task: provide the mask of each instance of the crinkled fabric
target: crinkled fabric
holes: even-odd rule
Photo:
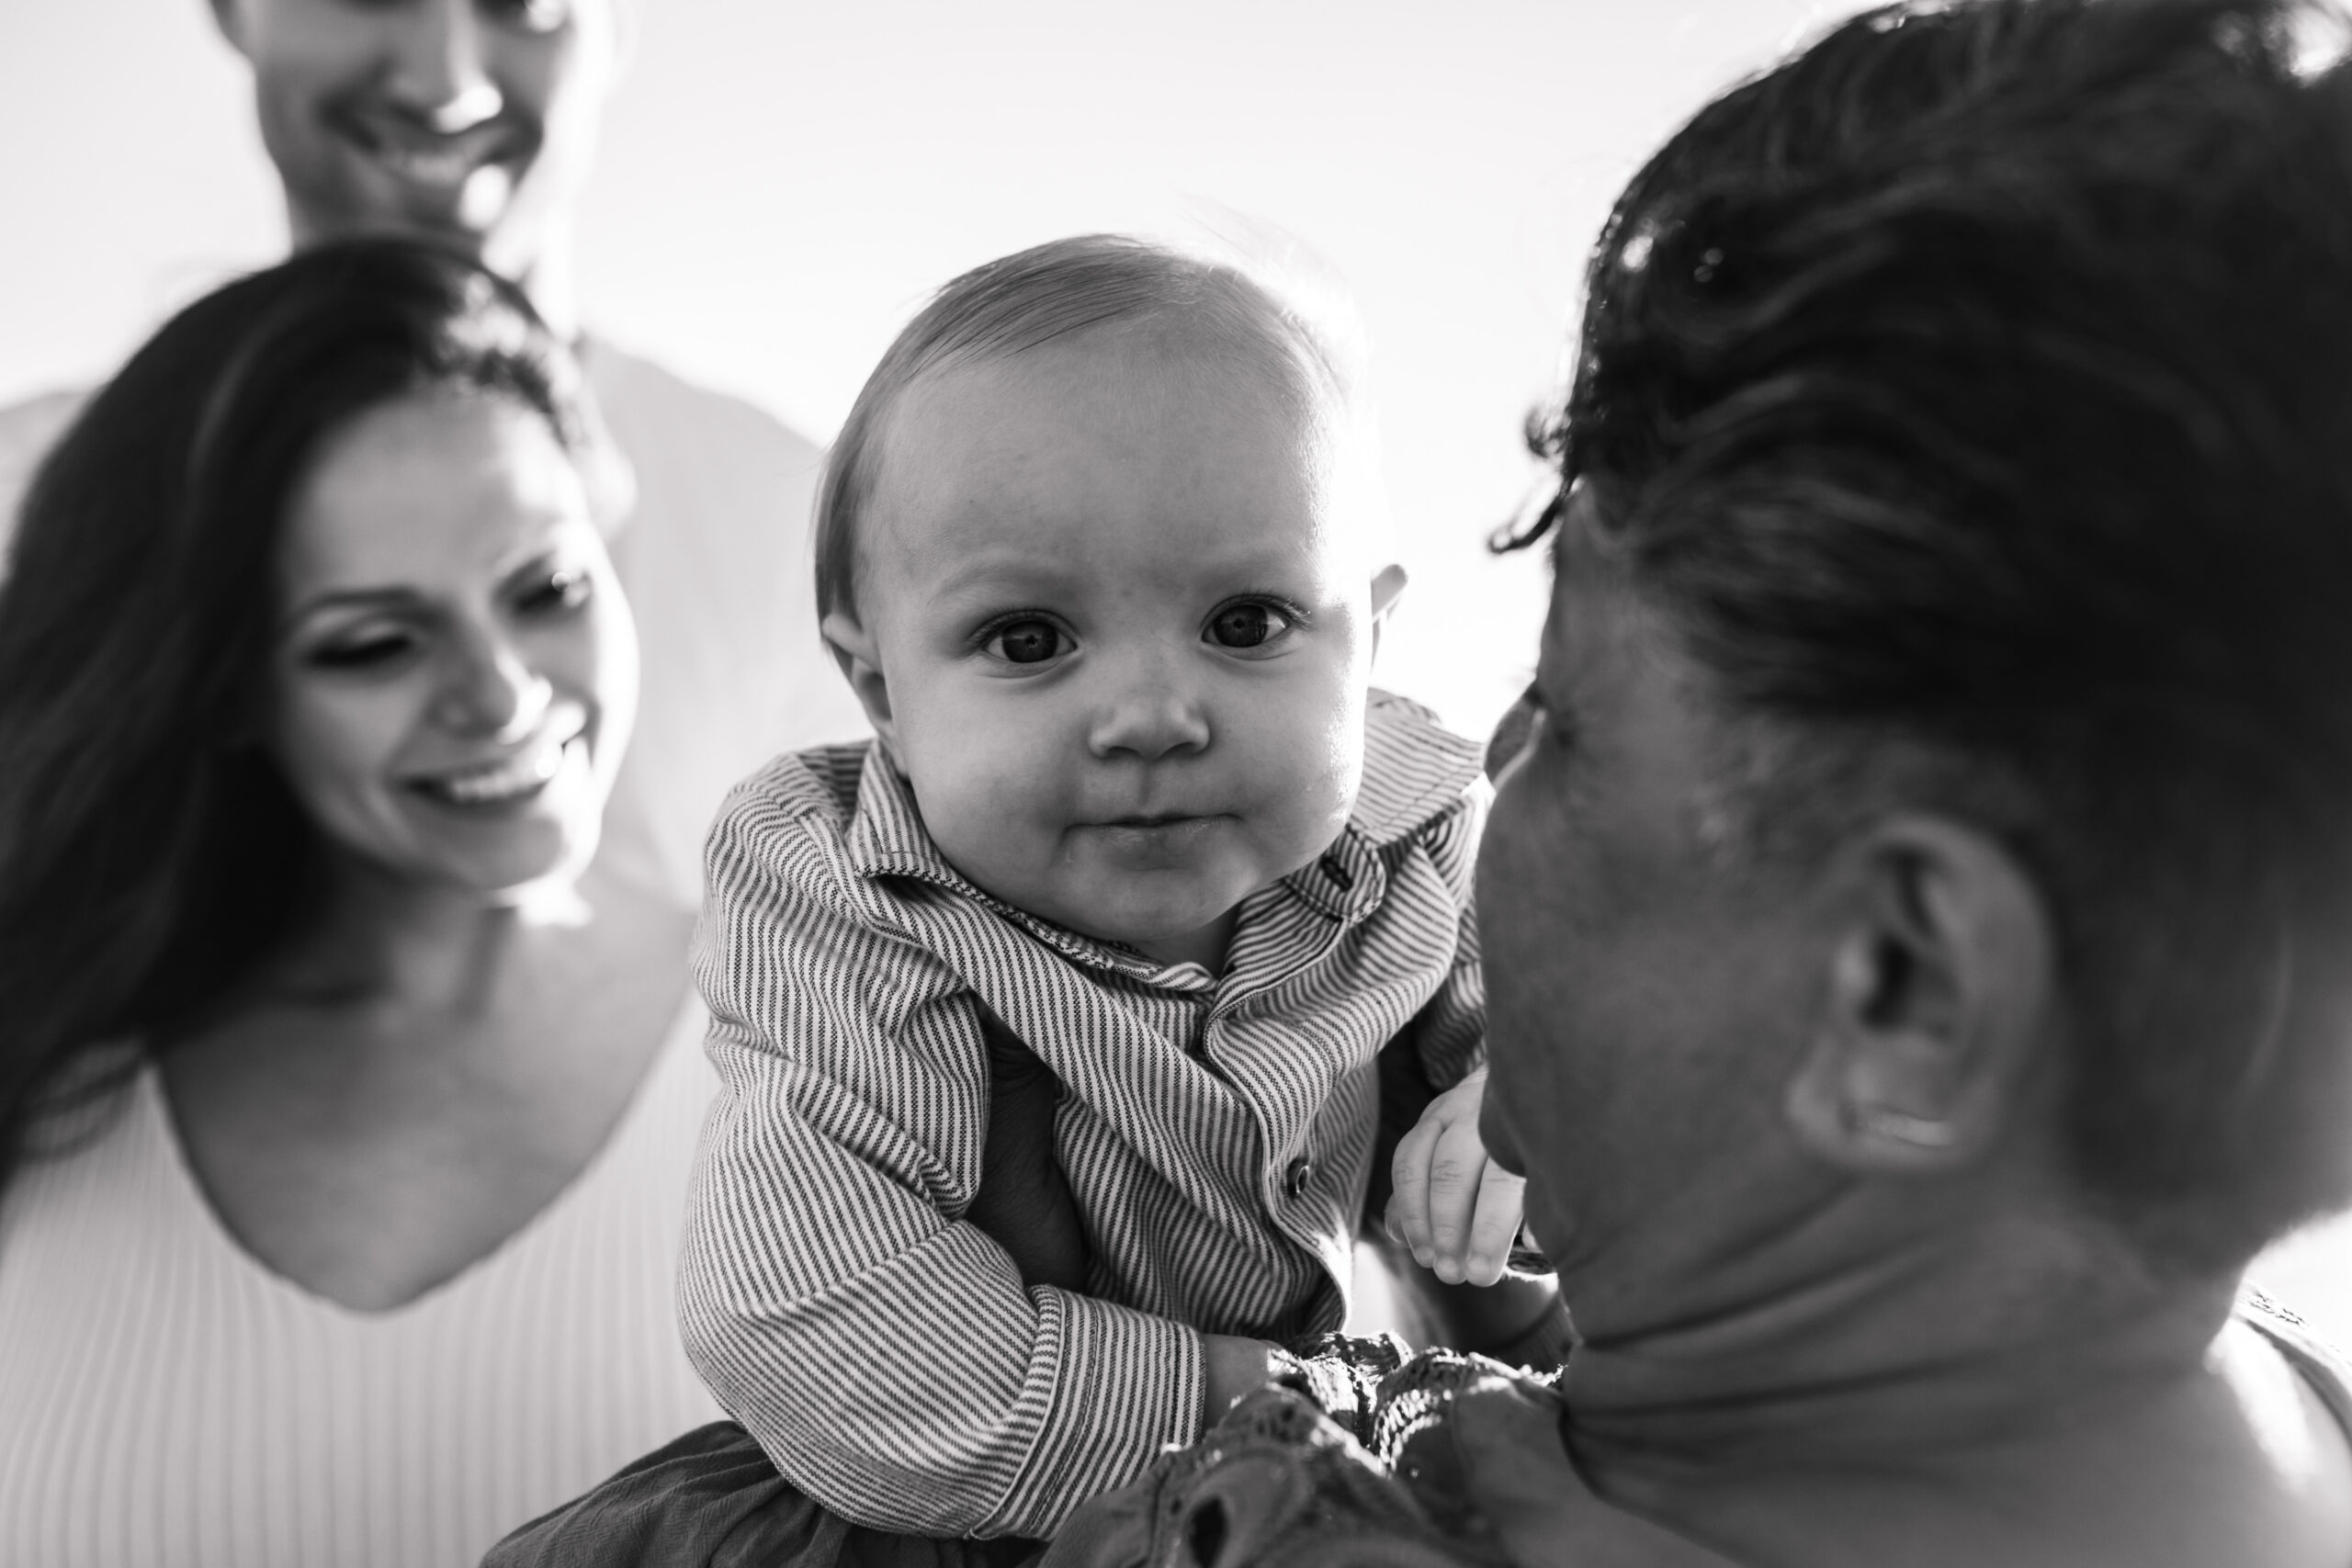
[[[1399,1342],[1329,1336],[1317,1343],[1292,1373],[1237,1403],[1197,1445],[1164,1455],[1140,1481],[1082,1507],[1057,1536],[1040,1568],[1335,1568],[1340,1564],[1391,1568],[1500,1568],[1509,1562],[1492,1533],[1480,1528],[1438,1473],[1459,1474],[1426,1437],[1440,1417],[1446,1371],[1474,1364],[1461,1357],[1404,1359]],[[1428,1493],[1397,1478],[1407,1473],[1436,1484]]]
[[[1332,1337],[1304,1372],[1247,1397],[1194,1447],[1164,1455],[1142,1480],[1079,1509],[1038,1568],[1734,1568],[1704,1546],[1615,1509],[1590,1493],[1564,1447],[1557,1375],[1513,1371],[1481,1357],[1433,1350],[1399,1364],[1387,1347]]]
[[[1042,1568],[1208,1568],[1234,1563],[1273,1568],[1500,1568],[1506,1558],[1447,1538],[1426,1510],[1385,1476],[1365,1450],[1302,1392],[1272,1384],[1244,1397],[1197,1445],[1162,1456],[1145,1477],[1080,1509],[1057,1538]]]

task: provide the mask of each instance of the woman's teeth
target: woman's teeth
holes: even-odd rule
[[[502,804],[535,794],[556,776],[571,747],[581,743],[577,737],[564,744],[540,747],[494,766],[417,780],[417,787],[428,795],[461,806]]]

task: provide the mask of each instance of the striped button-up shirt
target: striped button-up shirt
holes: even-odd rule
[[[1375,1130],[1377,1052],[1408,1031],[1433,1086],[1456,1082],[1480,1057],[1484,1012],[1469,886],[1487,796],[1476,747],[1442,730],[1415,705],[1375,692],[1367,711],[1364,779],[1351,820],[1321,859],[1244,900],[1222,977],[1075,934],[989,897],[956,873],[928,837],[908,784],[871,743],[782,757],[736,788],[710,833],[695,973],[714,1019],[708,1049],[722,1082],[701,1149],[679,1283],[686,1348],[714,1392],[804,1492],[859,1523],[941,1536],[1048,1535],[1080,1502],[1139,1473],[1162,1446],[1196,1438],[1203,1395],[1203,1332],[1285,1339],[1338,1326]],[[1035,1051],[1063,1085],[1055,1143],[1092,1254],[1086,1293],[1024,1284],[1009,1256],[965,1216],[979,1178],[990,1100],[983,1010]]]

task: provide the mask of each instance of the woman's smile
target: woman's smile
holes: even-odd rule
[[[590,749],[584,711],[576,709],[546,727],[526,743],[498,758],[449,768],[413,773],[403,781],[406,789],[436,805],[466,811],[511,808],[537,801],[567,768],[578,770],[588,767]]]

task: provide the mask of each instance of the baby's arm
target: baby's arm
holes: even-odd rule
[[[980,1181],[965,1217],[1004,1247],[1028,1287],[1051,1284],[1077,1290],[1084,1281],[1089,1248],[1052,1141],[1058,1082],[1035,1055],[1009,1032],[983,1018],[990,1082],[989,1129]],[[1285,1371],[1272,1342],[1240,1337],[1204,1334],[1203,1427],[1220,1419],[1230,1403]]]
[[[1056,1287],[1027,1288],[1003,1248],[963,1217],[979,1180],[989,1083],[975,1004],[944,965],[864,919],[854,873],[842,879],[824,863],[834,847],[737,796],[715,830],[696,971],[713,1014],[710,1053],[721,1080],[698,1157],[680,1280],[681,1323],[689,1354],[720,1402],[752,1431],[786,1477],[812,1497],[858,1523],[930,1535],[1048,1535],[1083,1498],[1138,1473],[1163,1444],[1190,1442],[1199,1430],[1208,1380],[1202,1337],[1188,1326]]]

